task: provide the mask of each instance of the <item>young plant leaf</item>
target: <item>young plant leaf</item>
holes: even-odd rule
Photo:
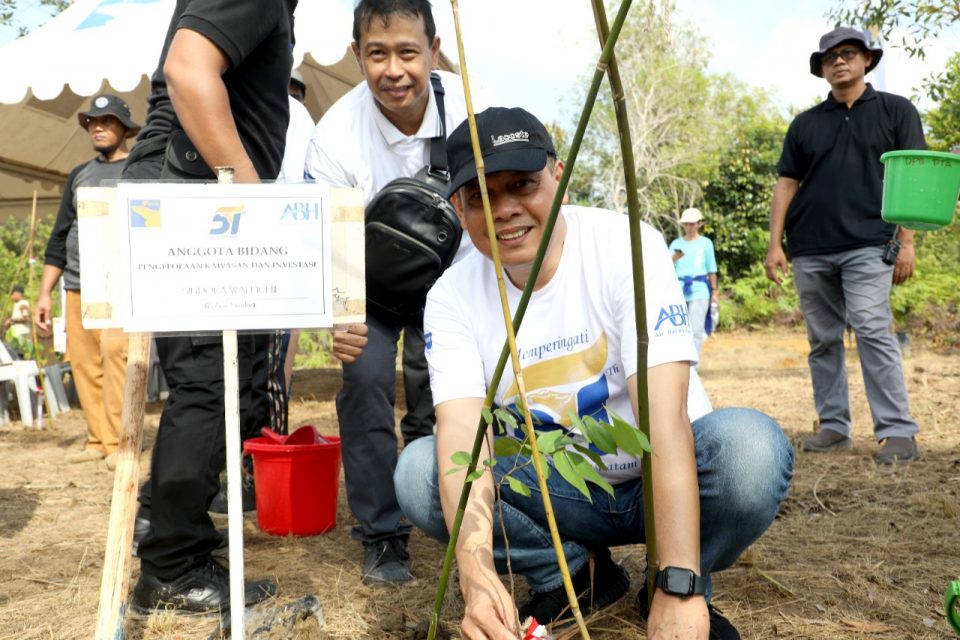
[[[451,460],[454,464],[462,466],[468,466],[471,462],[471,456],[468,452],[464,451],[458,451],[451,455]]]
[[[589,435],[582,420],[575,412],[572,411],[568,413],[569,419],[570,417],[572,427],[578,430],[583,437],[589,442],[590,440]]]
[[[565,480],[581,492],[588,500],[592,502],[592,497],[584,479],[571,461],[569,452],[565,450],[557,453],[553,456],[553,462],[556,469]]]
[[[464,466],[458,466],[448,470],[445,474],[446,475],[452,475],[460,472],[466,469],[468,467]]]
[[[493,412],[487,407],[482,408],[482,417],[485,424],[489,426],[493,423]]]
[[[618,447],[625,452],[635,456],[641,456],[646,452],[650,452],[651,450],[649,442],[645,435],[636,427],[631,425],[614,413],[610,411],[610,415],[613,420],[613,427],[612,432]]]
[[[494,414],[501,425],[508,425],[515,431],[517,430],[518,426],[515,416],[509,411],[500,407],[494,413]]]
[[[538,447],[543,454],[548,455],[564,448],[566,444],[566,432],[561,429],[556,429],[550,431],[540,432],[537,437],[537,441]]]
[[[508,436],[504,437],[496,438],[494,442],[494,454],[498,457],[513,457],[520,453],[521,449],[521,443],[514,438]]]
[[[598,472],[589,462],[586,458],[578,454],[568,452],[568,456],[575,470],[585,481],[593,483],[606,492],[612,497],[614,496],[614,491],[611,485]]]
[[[471,473],[466,476],[466,482],[472,482],[482,477],[485,471],[482,470],[475,470]]]
[[[531,497],[531,491],[526,485],[516,478],[508,475],[506,478],[511,490],[516,493],[527,497]]]
[[[487,468],[492,468],[495,466],[496,462],[496,458],[494,457],[492,458],[488,458],[484,460],[483,461],[483,466]]]
[[[617,452],[617,443],[611,431],[613,426],[601,423],[591,416],[584,417],[584,423],[590,436],[590,440],[603,452],[612,454]]]
[[[602,469],[606,469],[606,465],[603,461],[601,456],[586,446],[579,444],[574,444],[573,447],[576,451],[590,459],[595,465]]]

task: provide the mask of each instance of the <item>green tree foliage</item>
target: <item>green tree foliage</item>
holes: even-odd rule
[[[828,18],[837,24],[846,26],[869,25],[876,27],[888,43],[898,43],[912,56],[924,58],[923,41],[935,37],[945,30],[960,23],[960,3],[954,0],[845,0],[828,13]],[[895,38],[895,31],[902,35]]]
[[[700,35],[692,26],[672,21],[672,3],[661,0],[647,0],[636,4],[620,38],[617,60],[626,89],[637,171],[638,193],[644,218],[662,229],[673,228],[680,210],[699,202],[703,181],[709,177],[719,152],[728,146],[731,136],[729,113],[732,81],[728,77],[710,76],[706,71],[709,54]],[[626,196],[614,110],[609,92],[601,92],[583,145],[577,178],[571,186],[571,197],[575,201],[602,205],[617,211],[625,210]]]
[[[0,26],[11,27],[17,29],[18,36],[23,36],[28,32],[28,28],[20,22],[20,14],[24,9],[32,8],[38,4],[37,2],[25,2],[22,0],[0,0]],[[71,4],[71,0],[39,0],[39,6],[46,8],[51,16],[57,15]]]
[[[777,167],[787,123],[771,106],[763,94],[753,97],[746,97],[741,100],[739,116],[733,139],[719,157],[715,177],[706,184],[703,190],[703,205],[707,220],[704,233],[714,240],[720,273],[724,282],[746,275],[754,265],[762,261],[766,252],[769,226],[770,199],[777,176]]]
[[[955,53],[949,60],[943,72],[931,81],[926,87],[928,96],[939,105],[924,115],[928,129],[927,141],[930,148],[945,151],[950,150],[960,143],[960,53]]]

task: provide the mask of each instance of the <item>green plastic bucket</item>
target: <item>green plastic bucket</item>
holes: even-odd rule
[[[941,228],[952,221],[960,192],[960,155],[942,152],[913,150],[885,152],[880,158],[885,168],[881,217],[886,221],[913,230],[931,230]]]

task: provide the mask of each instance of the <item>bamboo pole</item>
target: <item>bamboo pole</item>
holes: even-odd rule
[[[514,332],[518,331],[525,313],[554,228],[561,204],[576,162],[577,157],[606,68],[630,7],[632,0],[622,0],[620,7],[598,61],[570,147],[566,161],[544,230],[540,245],[532,265],[530,277],[524,288],[515,313],[512,326]],[[428,635],[429,640],[435,639],[456,546],[472,483],[465,483],[461,494],[442,568]],[[490,407],[510,354],[510,342],[505,342],[484,403],[484,407]],[[487,427],[482,417],[478,425],[467,471],[468,476],[476,470]]]
[[[496,278],[511,359],[521,405],[527,407],[525,383],[516,345],[516,340],[503,275],[503,271],[486,183],[484,165],[469,84],[469,76],[461,32],[458,0],[451,0],[460,59],[461,75],[463,81],[470,135],[477,170],[486,226]],[[550,534],[568,601],[582,637],[586,640],[590,639],[572,582],[546,481],[543,457],[538,448],[537,436],[529,409],[523,412],[525,432],[531,447],[531,454]],[[536,281],[535,277],[531,275],[529,280]]]
[[[101,585],[96,640],[123,639],[126,611],[126,599],[131,569],[131,550],[137,504],[146,389],[152,334],[130,334],[129,340],[120,436]]]
[[[647,359],[649,342],[646,318],[643,257],[640,229],[640,211],[631,133],[624,90],[614,53],[610,58],[608,72],[618,129],[625,180],[630,230],[631,252],[633,268],[635,316],[637,331],[637,367],[638,427],[650,442]],[[652,602],[658,555],[655,526],[651,453],[647,452],[642,457],[642,467],[644,518],[647,560],[646,582],[648,589],[648,600]],[[609,28],[605,10],[602,0],[592,1],[601,47],[609,36]]]

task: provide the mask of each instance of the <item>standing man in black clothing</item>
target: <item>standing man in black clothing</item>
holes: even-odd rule
[[[212,167],[233,166],[236,183],[276,178],[280,168],[288,119],[287,85],[290,74],[295,0],[177,0],[158,68],[154,73],[147,122],[123,174],[126,179],[213,179]],[[142,574],[134,589],[134,607],[144,612],[161,606],[199,612],[229,608],[228,572],[210,557],[220,540],[207,511],[218,489],[218,474],[225,460],[223,355],[220,337],[167,337],[157,340],[158,355],[171,391],[162,413],[152,460],[150,486],[150,529],[138,547]],[[252,406],[251,375],[259,349],[252,336],[241,336],[239,343],[240,409],[245,433],[262,424],[262,409]],[[247,582],[246,603],[251,604],[272,595],[277,587],[270,581]]]
[[[910,415],[899,346],[891,332],[892,317],[889,302],[890,285],[903,283],[912,276],[915,262],[913,232],[884,222],[880,217],[883,175],[880,155],[891,150],[926,148],[918,110],[906,98],[874,90],[864,75],[877,66],[883,51],[870,47],[862,31],[841,27],[824,35],[810,59],[810,73],[826,79],[832,89],[824,102],[800,114],[790,125],[779,164],[779,177],[773,193],[768,254],[765,263],[767,277],[779,284],[787,269],[787,258],[781,243],[785,231],[810,346],[809,362],[820,431],[803,442],[804,451],[824,452],[849,448],[852,444],[843,334],[847,321],[854,330],[876,439],[884,444],[874,457],[878,464],[904,463],[921,457],[915,438],[920,428]],[[884,250],[899,244],[899,255]]]

